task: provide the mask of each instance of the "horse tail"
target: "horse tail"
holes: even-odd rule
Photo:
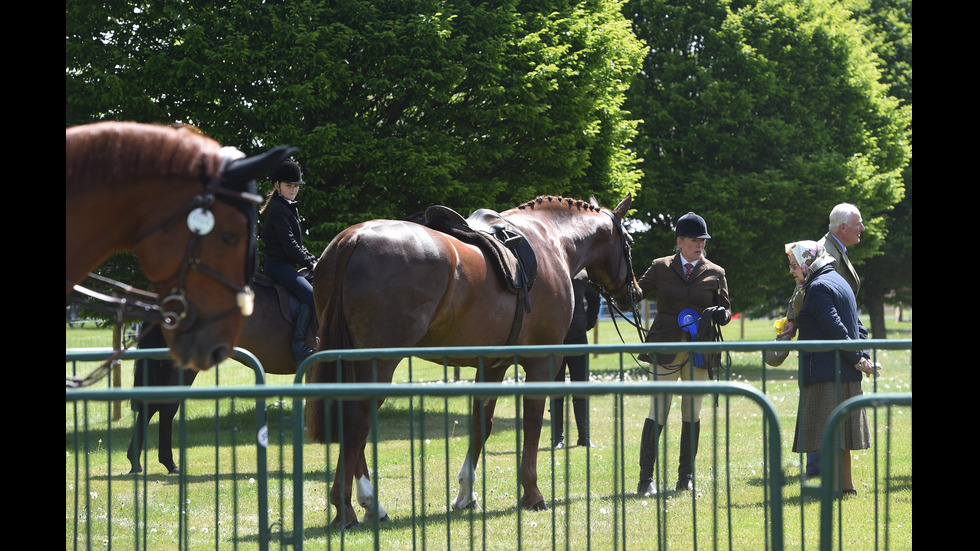
[[[356,247],[354,240],[344,238],[342,233],[330,244],[314,270],[314,288],[316,304],[321,308],[319,335],[319,350],[349,349],[353,347],[346,318],[343,311],[343,282],[349,260]],[[305,422],[310,439],[315,442],[337,441],[341,416],[340,402],[330,398],[310,398],[305,403]],[[312,365],[306,376],[307,383],[328,383],[353,381],[353,364],[349,361],[333,362]]]

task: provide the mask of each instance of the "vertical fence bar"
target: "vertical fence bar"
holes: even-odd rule
[[[365,385],[345,383],[302,384],[303,370],[298,371],[293,385],[284,386],[226,387],[206,388],[165,387],[154,389],[66,390],[66,401],[74,406],[75,421],[73,426],[74,438],[75,488],[74,507],[77,514],[73,526],[73,546],[77,548],[84,540],[86,547],[91,547],[91,525],[93,518],[91,495],[93,484],[91,458],[93,427],[89,427],[89,417],[93,412],[87,405],[93,401],[129,399],[155,400],[178,398],[184,400],[195,400],[208,398],[232,400],[232,418],[235,410],[234,399],[256,399],[256,473],[258,487],[258,529],[257,540],[261,549],[266,549],[271,539],[268,523],[268,473],[267,469],[268,421],[265,400],[269,395],[292,401],[293,405],[291,429],[293,433],[293,528],[290,535],[283,528],[283,543],[302,550],[306,536],[304,532],[304,465],[303,400],[313,398],[331,398],[379,400],[386,397],[408,397],[410,411],[410,444],[412,491],[411,516],[422,515],[421,534],[417,533],[413,522],[411,538],[413,547],[425,547],[428,541],[427,534],[428,505],[425,501],[426,491],[425,463],[428,456],[425,444],[425,398],[442,398],[446,407],[445,425],[446,443],[445,451],[446,473],[446,548],[458,547],[465,539],[453,536],[454,530],[458,531],[460,515],[450,511],[450,444],[448,436],[452,433],[448,411],[449,397],[470,397],[469,419],[480,421],[475,425],[485,432],[488,428],[482,419],[485,409],[479,407],[473,408],[473,404],[485,404],[489,396],[512,396],[515,401],[515,465],[519,474],[521,463],[521,403],[523,399],[547,400],[548,396],[557,394],[590,396],[611,395],[614,417],[611,421],[615,440],[612,444],[613,464],[611,511],[612,548],[617,549],[636,548],[637,534],[631,532],[627,520],[627,515],[631,514],[633,493],[627,480],[628,449],[624,443],[630,437],[624,421],[627,409],[626,396],[649,397],[659,393],[684,394],[702,394],[709,397],[724,395],[726,400],[724,431],[725,435],[724,467],[719,467],[719,442],[721,426],[717,409],[712,419],[713,444],[711,462],[714,475],[714,494],[707,497],[714,503],[714,512],[698,514],[696,499],[692,494],[691,517],[696,522],[698,517],[710,516],[703,521],[713,525],[712,544],[719,547],[721,523],[717,509],[721,504],[722,498],[719,494],[721,478],[725,479],[727,490],[724,499],[728,513],[728,547],[732,549],[731,485],[732,477],[730,452],[731,416],[729,403],[733,397],[746,398],[759,404],[762,412],[763,484],[765,519],[762,528],[764,548],[782,550],[784,540],[783,495],[784,477],[781,455],[783,435],[779,425],[779,418],[765,394],[746,384],[727,381],[693,383],[658,381],[627,382],[622,374],[623,347],[611,346],[591,346],[588,353],[617,353],[621,362],[619,382],[598,384],[584,383],[526,383],[515,385],[511,383],[476,383],[465,385],[420,385],[412,382],[387,385]],[[520,475],[515,476],[518,489],[514,494],[515,510],[517,525],[514,534],[505,534],[489,529],[493,514],[486,508],[491,498],[487,488],[490,477],[490,465],[487,447],[483,445],[480,459],[483,489],[481,494],[484,507],[478,512],[470,509],[463,518],[469,520],[469,545],[490,548],[502,537],[515,537],[518,547],[523,548],[526,539],[524,517],[537,518],[536,522],[541,523],[540,514],[523,512],[519,499],[524,490],[520,488]],[[565,461],[564,469],[558,469],[553,462],[551,470],[553,476],[563,476],[564,496],[557,495],[558,487],[552,482],[552,510],[548,515],[552,520],[551,533],[556,534],[558,512],[565,515],[563,539],[553,538],[553,547],[559,546],[563,540],[566,548],[574,547],[578,540],[572,537],[573,528],[570,518],[577,510],[572,498],[572,488],[571,452],[567,446],[561,458],[552,451],[550,457]],[[591,498],[592,487],[593,450],[585,450],[586,467],[584,504],[586,529],[584,537],[586,547],[591,548],[593,542]],[[194,504],[187,504],[187,493],[181,493],[178,509],[178,540],[183,548],[189,548],[197,545],[191,537],[188,523]],[[659,495],[654,499],[656,522],[654,539],[662,546],[668,543],[668,515],[663,511],[666,497]],[[337,360],[349,354],[359,358],[378,354],[383,355],[397,353],[392,350],[332,351],[315,355],[307,360],[306,364]],[[374,504],[374,524],[365,528],[371,530],[375,549],[381,548],[386,528],[379,524],[379,491],[376,489]],[[373,462],[375,487],[381,487],[376,478],[378,470],[378,421],[377,408],[373,408]],[[823,530],[832,529],[832,521],[825,518],[827,505],[826,488],[821,488],[821,549],[830,540],[823,537]],[[662,459],[659,463],[656,478],[659,487],[661,479],[667,480],[668,433],[665,427],[665,443],[661,450]],[[532,350],[521,350],[516,355],[512,348],[502,352],[513,356],[562,353],[558,347],[537,347]],[[353,536],[330,529],[329,522],[325,532],[329,548],[333,539],[339,538],[340,548],[344,549]],[[421,470],[421,511],[416,513],[415,454],[421,452],[418,460]],[[874,348],[911,348],[911,342],[882,341],[881,345],[865,342],[860,346]],[[759,350],[761,343],[707,343],[722,345],[726,348]],[[232,529],[231,543],[237,546],[241,539],[251,537],[235,525]],[[185,428],[182,432],[181,463],[186,464],[187,437]],[[429,358],[436,355],[435,349],[420,349],[412,352]],[[415,449],[414,424],[416,420],[419,424],[420,450]],[[478,349],[480,353],[490,357],[501,354],[500,349]],[[215,546],[223,548],[227,541],[221,541],[221,533],[214,529]],[[811,349],[811,343],[780,342],[773,345],[791,345]],[[860,397],[869,400],[888,398],[894,394],[876,394]],[[180,492],[186,492],[187,472],[183,471],[180,480]],[[570,410],[564,414],[565,432],[570,432]],[[700,546],[698,531],[704,528],[696,527],[693,531],[694,545]],[[823,481],[824,486],[832,482],[836,472],[829,472]],[[890,503],[886,494],[883,515],[888,519]],[[220,504],[215,503],[215,523],[224,516],[219,511]],[[703,469],[699,479],[703,485],[708,479],[708,472]],[[887,477],[891,468],[887,454],[884,469]],[[233,507],[237,518],[238,496],[237,492]],[[415,413],[416,396],[420,410],[417,420]],[[884,526],[884,540],[888,542],[888,526]],[[706,351],[713,351],[720,347],[702,347]],[[663,346],[656,348],[646,346],[645,350],[661,350]],[[86,491],[83,505],[79,491]],[[181,423],[186,426],[187,420],[182,412]],[[216,447],[224,444],[225,440],[216,440]],[[111,519],[106,529],[112,535]],[[148,505],[144,496],[143,515]],[[875,464],[875,478],[877,484],[878,468]],[[481,522],[478,532],[473,522]],[[113,423],[106,421],[111,433]],[[113,518],[115,511],[109,511],[109,519]],[[484,439],[485,434],[478,434],[474,437]],[[238,454],[232,449],[233,461]],[[326,445],[329,461],[330,445]],[[840,343],[828,343],[832,348]],[[328,473],[332,467],[329,463],[326,469]],[[891,446],[889,433],[887,447]],[[111,453],[108,462],[111,471]],[[908,405],[912,401],[908,393]],[[143,536],[146,543],[146,534],[144,529]],[[238,471],[233,462],[232,469]],[[112,489],[111,481],[106,485]],[[151,540],[143,545],[153,544]]]
[[[840,426],[846,417],[854,410],[870,407],[875,408],[895,406],[912,406],[912,393],[896,393],[855,396],[839,404],[831,413],[825,428],[821,446],[821,450],[838,450],[837,442],[839,438]],[[841,503],[833,496],[833,488],[834,480],[837,476],[838,461],[831,460],[829,464],[829,476],[821,479],[820,491],[821,495],[821,512],[820,547],[821,551],[831,551],[833,544],[833,505]],[[823,461],[820,468],[824,468]]]

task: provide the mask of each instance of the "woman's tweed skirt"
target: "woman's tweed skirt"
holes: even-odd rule
[[[860,380],[853,382],[842,382],[839,398],[835,382],[816,383],[802,388],[792,451],[798,453],[820,451],[824,431],[833,409],[840,403],[849,398],[863,394]],[[849,413],[840,426],[839,448],[843,450],[854,450],[870,448],[870,437],[866,413],[863,408]]]

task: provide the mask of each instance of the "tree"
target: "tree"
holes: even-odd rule
[[[638,124],[621,106],[644,52],[615,0],[554,0],[445,3],[437,0],[310,2],[125,2],[74,0],[66,4],[66,125],[108,118],[156,122],[188,121],[224,144],[235,145],[247,152],[285,142],[303,149],[297,158],[310,185],[301,194],[310,250],[316,254],[343,227],[371,218],[400,218],[437,202],[466,213],[478,207],[505,209],[541,194],[583,197],[593,192],[608,205],[636,188],[640,176],[629,144]]]
[[[636,220],[653,226],[637,238],[636,263],[669,253],[673,243],[673,222],[690,210],[705,216],[711,236],[707,255],[726,268],[734,309],[765,313],[786,302],[793,285],[787,272],[783,244],[800,239],[817,239],[827,231],[828,215],[834,204],[844,201],[860,204],[868,229],[856,254],[869,257],[880,245],[881,216],[903,197],[902,173],[910,157],[910,114],[881,85],[875,56],[863,39],[864,30],[841,5],[833,1],[633,0],[624,6],[637,34],[651,48],[640,75],[629,91],[626,108],[643,120],[636,142],[644,176],[635,202]]]
[[[859,303],[870,313],[872,338],[886,338],[886,320],[884,309],[886,303],[912,305],[912,165],[911,157],[902,174],[905,190],[902,200],[882,218],[888,233],[876,255],[868,259],[858,268],[862,279],[862,289],[858,296]],[[866,38],[881,61],[882,82],[888,86],[889,95],[898,99],[903,107],[912,110],[912,0],[852,0],[849,5],[855,19],[866,26]]]

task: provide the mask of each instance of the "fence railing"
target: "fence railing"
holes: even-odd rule
[[[787,538],[785,445],[789,439],[781,428],[780,415],[766,388],[730,380],[730,372],[706,383],[626,380],[635,353],[672,353],[679,349],[703,352],[758,352],[763,373],[762,350],[870,348],[876,351],[912,349],[911,340],[850,343],[751,342],[642,345],[588,345],[465,349],[466,356],[491,358],[584,353],[618,358],[619,370],[600,383],[517,383],[519,369],[506,383],[449,383],[448,364],[442,366],[442,380],[393,384],[303,384],[303,371],[317,362],[405,356],[406,350],[393,349],[321,352],[302,363],[292,385],[269,385],[255,357],[238,349],[234,358],[255,371],[255,386],[174,387],[66,390],[66,485],[66,548],[121,547],[154,548],[153,541],[173,539],[179,548],[201,548],[202,539],[217,548],[244,547],[390,548],[393,540],[401,548],[566,548],[615,549],[663,547],[692,531],[692,546],[743,548],[748,536],[756,548],[783,549]],[[123,433],[109,418],[89,423],[94,404],[125,400],[148,402],[177,399],[190,403],[215,401],[215,436],[248,415],[221,410],[219,402],[254,403],[254,427],[235,424],[230,432],[246,432],[248,454],[231,449],[232,472],[220,471],[227,463],[222,445],[215,444],[214,474],[197,475],[184,450],[208,447],[198,438],[188,446],[189,434],[207,431],[199,421],[190,428],[182,411],[180,431],[182,471],[177,480],[176,535],[162,535],[163,522],[152,518],[158,491],[175,485],[165,477],[132,474],[133,492],[118,490],[130,481],[111,472],[114,452]],[[330,529],[329,489],[339,450],[337,445],[311,445],[304,436],[302,406],[305,399],[322,398],[389,400],[397,404],[395,413],[374,412],[368,459],[376,491],[370,523],[355,532]],[[698,458],[699,491],[691,493],[663,492],[648,500],[634,496],[636,420],[642,421],[645,403],[652,395],[710,394],[715,408],[705,407],[710,448]],[[598,426],[606,426],[607,445],[598,449],[539,449],[539,483],[551,504],[549,512],[528,512],[519,507],[522,399],[557,395],[592,397]],[[448,506],[452,478],[450,463],[465,454],[468,420],[473,397],[494,397],[513,402],[513,450],[500,452],[502,441],[497,437],[482,450],[481,510],[452,511]],[[806,498],[819,497],[822,549],[833,526],[833,498],[827,495],[828,475],[818,491],[804,483],[800,485],[801,511]],[[911,406],[909,396],[876,393],[840,407],[877,407],[884,403]],[[67,351],[67,362],[92,362],[107,358],[111,350]],[[664,444],[656,471],[662,488],[674,459]],[[164,350],[126,351],[122,359],[167,358]],[[394,521],[382,524],[379,502],[395,497]],[[214,495],[214,506],[205,507],[211,525],[195,512],[201,493]],[[278,437],[270,437],[270,403],[280,410]],[[410,349],[411,358],[443,356],[447,349]],[[240,455],[254,461],[254,469],[234,462]],[[232,486],[230,504],[218,503],[227,494],[224,485]],[[96,468],[91,460],[105,455],[107,465]],[[202,480],[214,476],[214,486],[205,492]],[[748,518],[754,518],[759,529],[744,530]],[[407,432],[396,437],[387,432],[391,429]],[[511,414],[498,406],[497,415]],[[279,448],[270,458],[270,445]]]

